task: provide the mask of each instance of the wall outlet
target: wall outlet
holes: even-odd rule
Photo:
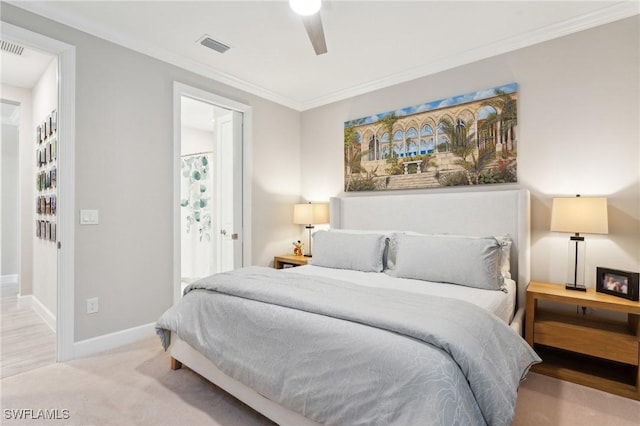
[[[86,302],[87,307],[86,308],[87,314],[91,314],[96,313],[98,312],[99,308],[98,298],[90,298],[92,299],[87,299]]]

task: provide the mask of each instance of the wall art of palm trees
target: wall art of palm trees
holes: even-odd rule
[[[517,83],[511,83],[497,87],[448,98],[344,122],[344,191],[362,191],[427,188],[450,186],[510,183],[517,181]]]

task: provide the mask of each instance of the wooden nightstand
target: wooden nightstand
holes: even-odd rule
[[[300,256],[294,255],[282,255],[274,257],[274,269],[282,269],[286,267],[292,267],[306,265],[308,261],[311,257]]]
[[[525,335],[527,342],[536,350],[543,360],[542,364],[534,365],[533,371],[634,399],[640,400],[639,346],[640,342],[640,303],[597,292],[591,288],[585,292],[566,290],[563,285],[539,282],[530,282],[527,291],[526,324]],[[570,313],[545,307],[538,307],[539,300],[589,308],[600,311],[609,311],[627,314],[627,321],[617,321]]]

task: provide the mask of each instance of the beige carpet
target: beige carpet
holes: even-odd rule
[[[176,371],[169,370],[169,356],[161,350],[157,337],[98,356],[51,365],[0,380],[2,424],[98,425],[271,425],[269,421],[186,368]],[[520,389],[514,425],[640,425],[640,402],[607,394],[602,392],[531,373]],[[59,420],[25,421],[11,418],[19,409],[32,410],[32,416],[38,416],[40,410],[55,410]]]

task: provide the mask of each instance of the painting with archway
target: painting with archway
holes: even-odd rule
[[[501,86],[352,120],[344,122],[344,191],[362,191],[427,188],[450,186],[509,183],[517,181],[517,82]]]

